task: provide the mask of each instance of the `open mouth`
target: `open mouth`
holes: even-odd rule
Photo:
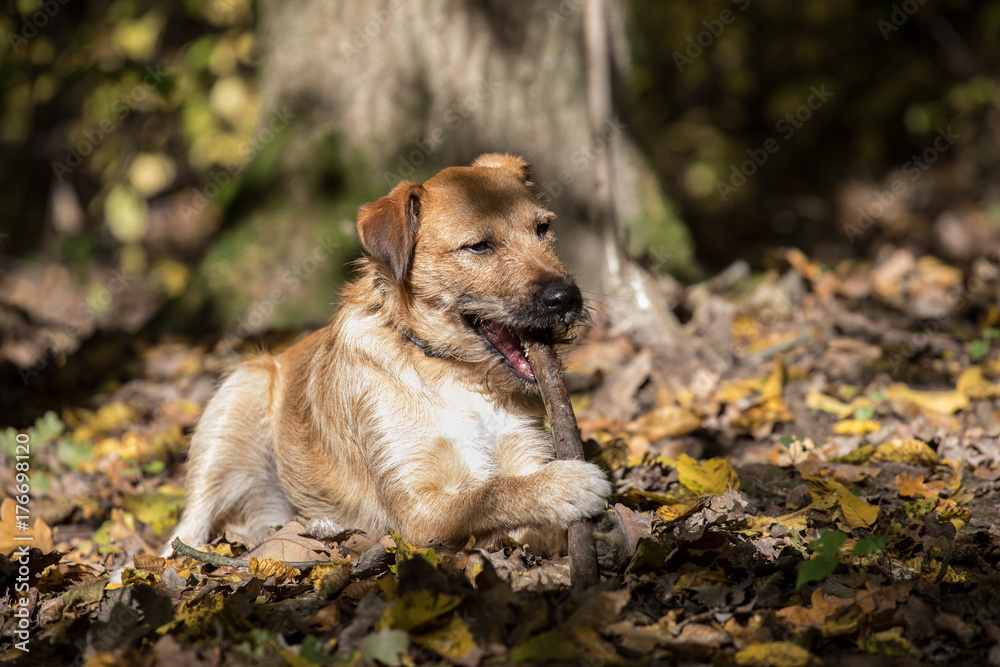
[[[521,337],[517,332],[505,324],[491,320],[475,319],[472,323],[473,328],[491,343],[494,348],[499,352],[515,374],[525,380],[534,383],[536,379],[526,355]]]

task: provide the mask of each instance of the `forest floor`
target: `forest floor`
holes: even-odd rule
[[[871,262],[854,261],[821,268],[793,250],[779,269],[753,276],[736,268],[708,282],[674,291],[673,298],[693,354],[670,342],[642,345],[622,327],[596,320],[570,355],[567,378],[591,457],[610,472],[616,491],[598,529],[603,583],[587,590],[569,586],[568,558],[544,559],[513,543],[446,556],[398,540],[292,523],[262,543],[230,532],[210,546],[220,564],[155,556],[184,506],[184,452],[198,416],[223,371],[263,342],[247,341],[232,351],[212,341],[130,339],[86,346],[69,362],[108,376],[95,392],[41,414],[31,428],[1,432],[0,503],[0,659],[22,664],[151,665],[507,664],[852,665],[1000,665],[1000,313],[996,308],[1000,265],[989,260],[961,269],[899,249]],[[299,334],[275,332],[262,343],[277,351]]]

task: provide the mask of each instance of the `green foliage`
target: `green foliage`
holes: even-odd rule
[[[29,439],[27,443],[31,449],[36,450],[45,448],[57,438],[62,435],[65,429],[65,425],[53,411],[47,411],[42,417],[37,419],[34,426],[28,428],[25,432]],[[9,458],[15,456],[16,448],[18,444],[17,437],[20,432],[12,427],[8,427],[0,435],[0,453]]]
[[[859,406],[855,411],[853,417],[858,420],[868,420],[872,419],[874,415],[874,409],[870,406]]]
[[[970,359],[974,364],[980,361],[988,355],[990,348],[990,344],[988,340],[982,339],[978,339],[970,342],[968,346],[968,351]]]
[[[884,548],[888,543],[890,539],[888,536],[873,537],[860,539],[854,544],[853,552],[857,555],[868,555],[876,553]]]
[[[808,583],[822,581],[833,572],[840,563],[839,550],[848,536],[844,533],[839,531],[819,530],[819,540],[809,542],[807,546],[813,553],[813,557],[800,563],[796,583],[796,590]]]
[[[977,363],[988,356],[991,348],[991,341],[996,338],[1000,337],[1000,330],[993,328],[989,328],[984,331],[981,338],[969,342],[968,347],[969,356],[972,363]]]

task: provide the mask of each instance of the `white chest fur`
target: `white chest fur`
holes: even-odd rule
[[[448,386],[442,393],[443,407],[438,412],[438,436],[450,442],[452,448],[475,478],[483,480],[496,476],[500,469],[499,457],[505,441],[529,437],[537,427],[534,422],[523,415],[512,413],[480,393],[457,386]]]

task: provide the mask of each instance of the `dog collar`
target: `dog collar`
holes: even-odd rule
[[[429,357],[433,357],[437,356],[435,353],[427,349],[427,347],[416,340],[404,332],[403,336],[412,343],[423,351],[425,355]]]

